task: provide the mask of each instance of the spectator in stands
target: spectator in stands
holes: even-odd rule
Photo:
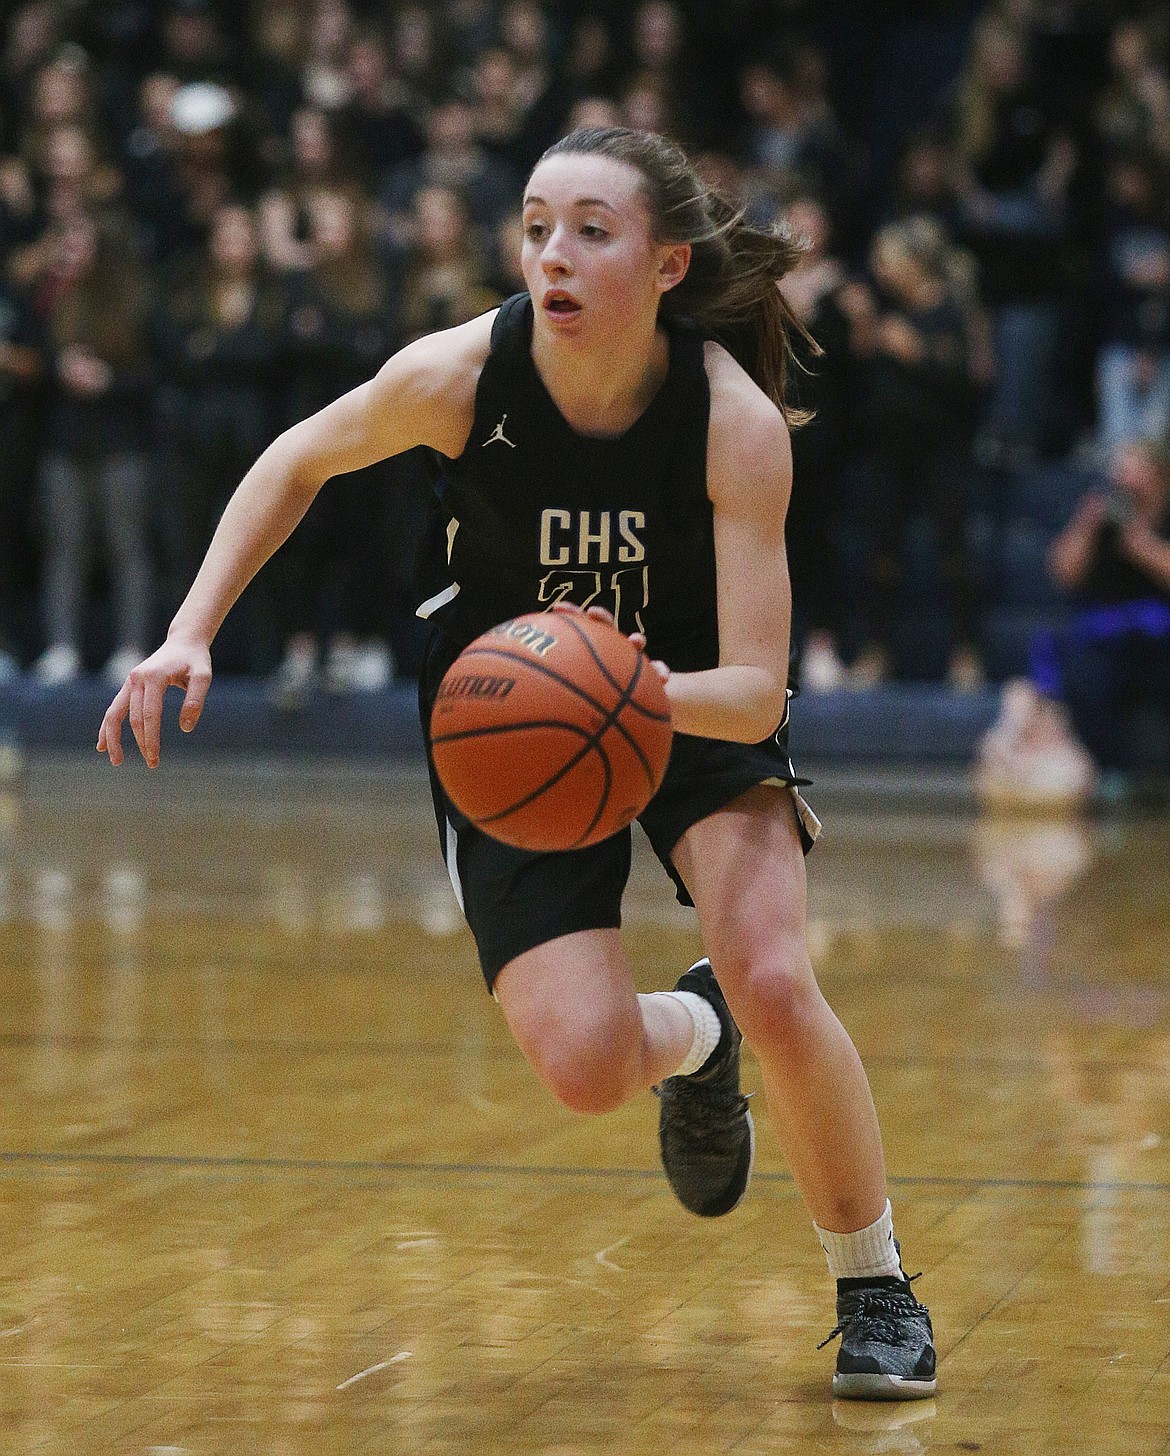
[[[180,181],[178,159],[181,139],[171,119],[180,82],[171,74],[155,71],[145,76],[138,87],[136,121],[124,140],[121,165],[125,180],[126,203],[138,222],[143,257],[156,266],[175,256],[186,242],[185,200]]]
[[[586,98],[613,96],[616,86],[618,67],[612,32],[602,16],[588,11],[578,19],[572,28],[561,68],[559,85],[568,111]],[[573,129],[573,122],[566,120],[565,130]]]
[[[414,200],[412,229],[413,247],[409,256],[403,284],[403,332],[406,339],[466,322],[496,305],[501,300],[484,284],[484,268],[463,199],[455,189],[430,186],[419,191]]]
[[[501,299],[526,290],[526,286],[521,266],[521,253],[523,238],[522,211],[518,208],[503,219],[496,231],[484,279],[485,286]]]
[[[623,89],[620,99],[619,113],[621,124],[636,130],[657,132],[666,135],[676,135],[681,132],[673,102],[673,96],[664,79],[649,72],[635,74]]]
[[[394,74],[410,95],[413,108],[422,116],[442,96],[451,71],[448,58],[440,49],[433,8],[430,4],[409,3],[396,8],[392,17],[390,35]]]
[[[2,49],[0,56],[0,122],[3,126],[3,135],[10,148],[20,133],[24,118],[29,114],[28,98],[35,76],[52,55],[58,44],[63,15],[53,0],[29,0],[11,13],[5,35],[0,38]]]
[[[342,193],[354,196],[358,187],[336,138],[337,122],[331,114],[316,106],[299,107],[293,116],[290,131],[291,156],[289,166],[276,185],[265,192],[258,205],[259,232],[263,254],[268,264],[278,271],[309,268],[317,262],[310,221],[318,199]]]
[[[123,190],[123,179],[119,170],[100,159],[93,134],[78,124],[64,123],[50,130],[43,140],[38,157],[43,209],[48,222],[63,221],[118,201]]]
[[[317,0],[309,27],[307,49],[301,80],[304,100],[308,104],[330,112],[338,110],[349,101],[351,84],[346,64],[354,22],[350,7],[346,0]]]
[[[1076,604],[1076,614],[1069,628],[1058,636],[1038,640],[1033,674],[1040,691],[1065,701],[1076,732],[1102,770],[1127,770],[1134,766],[1127,730],[1137,709],[1151,706],[1170,718],[1170,457],[1163,442],[1133,441],[1115,447],[1103,488],[1084,495],[1067,527],[1051,546],[1050,573]]]
[[[163,16],[161,30],[162,51],[160,59],[161,68],[178,77],[181,83],[214,82],[228,87],[236,78],[236,61],[222,31],[218,17],[208,0],[170,0]]]
[[[121,176],[99,157],[94,73],[84,52],[74,44],[63,48],[32,77],[28,95],[28,109],[19,128],[20,159],[23,163],[27,192],[21,206],[18,182],[14,198],[17,227],[9,264],[12,278],[21,286],[31,287],[47,263],[51,248],[47,233],[51,224],[90,210],[120,193]]]
[[[947,141],[930,130],[913,134],[907,138],[900,154],[891,189],[885,220],[894,221],[913,216],[930,218],[950,237],[957,237],[962,219],[957,187],[955,156]]]
[[[855,307],[854,339],[864,361],[858,405],[861,480],[870,559],[867,642],[853,667],[859,683],[878,681],[888,673],[892,658],[892,634],[904,572],[902,554],[907,522],[917,514],[929,519],[953,614],[953,642],[948,673],[951,686],[961,690],[976,687],[983,679],[977,651],[978,626],[974,582],[967,557],[964,534],[973,402],[970,339],[962,298],[963,283],[947,239],[927,219],[910,219],[881,228],[873,241],[870,268],[878,292],[870,316]]]
[[[44,371],[40,328],[24,296],[0,277],[0,683],[14,677],[18,670],[19,592],[26,584],[35,460],[33,387]]]
[[[420,155],[424,145],[425,107],[393,71],[387,44],[377,29],[370,27],[355,32],[348,51],[346,69],[349,85],[349,101],[337,112],[338,131],[342,146],[356,172],[363,190],[370,192],[395,167]]]
[[[647,0],[634,11],[630,34],[631,66],[620,91],[625,124],[646,129],[657,129],[679,137],[694,147],[711,141],[711,100],[686,46],[685,20],[678,6],[670,0]]]
[[[13,254],[33,243],[42,229],[42,222],[30,171],[23,158],[16,155],[0,156],[0,265],[6,273],[10,273]]]
[[[385,522],[391,498],[384,467],[375,467],[330,481],[277,559],[280,624],[287,634],[283,659],[272,681],[273,696],[283,707],[298,707],[316,682],[323,640],[329,641],[324,680],[331,691],[374,690],[385,686],[393,671],[384,636],[387,563],[379,558],[386,538]],[[291,374],[284,401],[285,425],[307,417],[375,374],[396,347],[390,281],[371,244],[368,222],[352,193],[322,192],[310,202],[308,222],[312,265],[289,279],[288,351]]]
[[[63,126],[75,126],[92,135],[96,124],[96,104],[93,92],[93,77],[87,56],[79,47],[73,45],[63,48],[37,72],[32,82],[21,138],[21,149],[26,158],[36,163],[48,134]]]
[[[513,63],[519,103],[526,113],[537,106],[549,91],[553,78],[550,35],[548,21],[543,8],[534,0],[504,0],[500,13],[499,27],[500,41]]]
[[[526,175],[545,148],[554,138],[564,111],[559,102],[553,107],[542,105],[543,98],[534,106],[527,105],[521,78],[511,53],[501,47],[490,47],[478,58],[472,76],[475,101],[475,127],[477,138],[486,151],[498,158],[516,175]]]
[[[996,368],[987,424],[988,443],[1010,464],[1034,457],[1048,444],[1062,304],[1066,293],[1065,247],[1069,232],[1069,190],[1076,164],[1074,143],[1046,117],[1029,69],[1023,38],[1015,27],[993,12],[976,24],[967,65],[954,98],[952,117],[963,217],[963,236],[980,264],[983,295],[991,316]]]
[[[443,20],[453,63],[463,67],[471,67],[479,54],[497,41],[498,35],[496,0],[448,0],[443,9]]]
[[[1112,33],[1110,45],[1110,81],[1098,102],[1094,118],[1098,134],[1107,149],[1113,152],[1146,151],[1159,158],[1163,166],[1170,163],[1170,76],[1164,63],[1154,53],[1150,30],[1140,19],[1120,19]]]
[[[417,193],[424,187],[456,189],[465,200],[473,225],[486,237],[493,231],[505,214],[519,202],[520,178],[509,166],[486,151],[475,138],[475,109],[466,101],[450,97],[434,107],[428,121],[427,148],[420,157],[392,169],[381,198],[388,219],[389,239],[398,246],[409,245],[412,210]]]
[[[163,458],[162,468],[167,608],[192,578],[204,546],[232,489],[275,431],[275,379],[282,344],[285,306],[283,290],[261,268],[255,217],[247,207],[229,202],[213,213],[207,247],[174,282],[164,298],[156,320],[156,350],[164,380],[158,407],[158,432]],[[239,635],[225,644],[234,670],[262,664],[265,642],[248,643]],[[240,634],[265,628],[254,608],[251,621],[245,609]]]
[[[744,68],[740,80],[740,97],[748,119],[747,152],[749,163],[771,175],[773,188],[784,197],[797,191],[810,189],[825,201],[836,233],[854,225],[855,169],[851,151],[828,98],[823,57],[816,47],[803,42],[798,44],[779,44]]]
[[[151,614],[152,576],[147,535],[149,484],[147,453],[151,372],[146,339],[147,285],[135,257],[129,226],[110,214],[97,221],[81,215],[53,229],[54,259],[41,284],[38,298],[45,315],[53,384],[40,486],[46,534],[43,610],[47,647],[33,669],[42,683],[50,687],[74,679],[82,669],[84,599],[91,534],[101,539],[114,603],[113,652],[105,667],[109,678],[123,677],[152,636]]]
[[[157,231],[166,241],[168,263],[203,248],[217,212],[244,189],[244,179],[236,164],[239,152],[231,133],[237,118],[237,103],[226,89],[214,83],[197,82],[179,87],[172,99],[171,124],[179,139],[172,163],[174,169],[164,195],[168,212],[154,221]]]
[[[1097,389],[1101,446],[1107,455],[1121,443],[1142,438],[1159,439],[1170,433],[1170,222],[1160,171],[1148,153],[1116,157],[1108,172],[1107,201],[1097,264],[1097,286],[1101,296],[1102,342],[1097,361]]]
[[[477,58],[471,72],[474,94],[476,138],[483,147],[518,172],[524,169],[524,160],[527,154],[524,137],[527,108],[521,89],[516,64],[511,54],[502,46],[487,47]]]
[[[249,44],[241,66],[246,73],[244,91],[263,114],[265,128],[270,135],[283,137],[288,134],[293,114],[302,101],[302,71],[308,44],[309,14],[305,6],[289,4],[287,0],[259,0],[250,10]]]
[[[621,112],[616,102],[605,96],[584,96],[573,104],[566,122],[566,131],[581,127],[602,127],[622,124]]]
[[[99,164],[91,138],[83,128],[73,123],[64,123],[43,134],[31,159],[35,202],[30,231],[36,233],[26,245],[14,248],[9,263],[10,276],[19,286],[33,288],[55,258],[55,229],[66,223],[92,214],[116,199],[122,188],[121,174],[114,168]]]
[[[479,243],[461,195],[454,189],[430,186],[417,193],[410,225],[412,245],[405,259],[402,327],[404,340],[468,321],[500,303],[502,293],[489,286]],[[385,462],[393,484],[387,498],[395,502],[383,555],[390,596],[388,617],[396,659],[401,670],[416,674],[423,642],[413,608],[419,597],[412,598],[413,558],[426,521],[430,519],[433,490],[431,468],[425,452],[412,451]],[[518,287],[513,282],[510,292],[524,288],[522,279]]]
[[[831,252],[831,225],[825,208],[808,196],[789,205],[784,218],[789,228],[806,246],[799,263],[781,280],[781,289],[794,314],[823,352],[818,357],[798,334],[792,341],[801,368],[792,370],[790,395],[795,406],[814,411],[812,420],[793,433],[793,489],[786,529],[793,594],[794,638],[800,649],[800,683],[807,690],[828,690],[842,685],[846,676],[839,655],[841,596],[839,545],[842,480],[849,429],[851,322],[843,296],[849,284],[844,264]]]

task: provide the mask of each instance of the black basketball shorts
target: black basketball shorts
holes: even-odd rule
[[[621,901],[630,868],[632,831],[628,828],[593,846],[561,852],[530,852],[504,844],[471,824],[447,798],[437,778],[429,746],[431,695],[420,681],[420,709],[440,842],[455,893],[476,941],[481,967],[490,991],[500,970],[517,955],[572,932],[621,926]],[[796,777],[787,751],[787,717],[775,736],[755,745],[676,734],[664,781],[639,820],[657,856],[674,882],[679,902],[694,904],[670,857],[685,830],[760,783],[775,784],[791,798],[806,855],[821,827],[798,790],[810,781]]]

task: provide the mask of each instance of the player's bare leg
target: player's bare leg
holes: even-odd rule
[[[513,958],[495,979],[494,992],[516,1041],[540,1079],[566,1105],[582,1113],[611,1111],[687,1064],[687,1058],[706,1059],[692,1008],[672,994],[638,995],[616,930],[604,929],[566,934]]]
[[[881,1136],[868,1079],[852,1041],[819,990],[808,955],[805,928],[807,888],[803,852],[784,790],[762,786],[692,827],[674,851],[675,862],[696,903],[705,946],[732,1011],[760,1065],[770,1115],[794,1178],[818,1226],[843,1231],[868,1226],[885,1208],[887,1189]]]
[[[935,1387],[933,1338],[927,1311],[917,1303],[902,1272],[888,1201],[882,1141],[868,1080],[854,1045],[818,988],[806,947],[806,875],[796,821],[784,790],[760,786],[692,827],[676,848],[673,859],[694,899],[711,962],[733,1013],[760,1064],[770,1115],[796,1182],[807,1203],[838,1285],[838,1332],[843,1336],[834,1382],[834,1393],[845,1396],[902,1399],[930,1395]]]

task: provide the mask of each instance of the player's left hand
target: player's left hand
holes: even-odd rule
[[[559,602],[552,606],[551,611],[583,615],[605,622],[616,629],[617,623],[613,614],[603,607],[595,605],[584,608],[569,602]],[[670,677],[670,669],[662,660],[650,659],[650,665],[664,682]],[[645,634],[640,632],[628,634],[629,640],[644,653],[647,645]]]

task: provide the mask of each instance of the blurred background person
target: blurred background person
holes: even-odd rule
[[[378,28],[369,25],[354,31],[346,57],[348,100],[336,111],[339,141],[364,191],[370,192],[393,168],[420,155],[424,147],[426,102],[412,90],[394,70],[389,44]]]
[[[740,97],[746,117],[745,156],[751,167],[764,174],[776,195],[786,199],[798,191],[812,191],[827,209],[835,235],[844,240],[847,248],[857,244],[860,202],[854,155],[828,96],[824,57],[815,46],[804,40],[780,39],[744,66],[740,78]]]
[[[448,97],[433,108],[427,123],[427,147],[419,157],[392,168],[379,197],[387,220],[387,237],[392,247],[408,245],[411,235],[413,202],[421,189],[432,187],[457,190],[475,227],[485,239],[519,199],[521,184],[519,176],[507,163],[484,148],[475,135],[475,107],[460,98]]]
[[[30,593],[33,531],[33,503],[38,415],[36,388],[44,373],[42,331],[25,296],[0,275],[0,683],[18,675],[29,624],[23,620],[22,599]]]
[[[843,475],[850,427],[851,324],[842,295],[849,279],[844,266],[832,251],[829,215],[819,202],[807,196],[791,203],[784,214],[788,228],[806,246],[798,264],[782,281],[781,289],[794,314],[822,351],[818,356],[798,334],[792,341],[799,367],[792,369],[791,399],[796,407],[813,412],[811,420],[792,433],[793,488],[785,532],[793,594],[794,644],[799,654],[801,688],[817,691],[834,689],[846,681],[839,651],[841,632],[841,585],[839,538]]]
[[[410,245],[401,258],[401,326],[403,343],[435,330],[466,322],[500,303],[504,294],[487,283],[487,265],[463,195],[454,188],[426,186],[415,195],[409,228]],[[394,656],[401,672],[417,676],[425,637],[425,625],[415,616],[414,606],[427,590],[416,590],[415,569],[424,554],[422,543],[438,517],[433,513],[433,464],[428,451],[414,450],[385,462],[391,503],[383,562],[389,596],[388,617]],[[500,238],[507,224],[502,220],[496,230],[503,287],[508,287],[508,268],[516,266],[515,239]]]
[[[871,248],[870,269],[876,292],[871,316],[855,308],[855,340],[863,362],[859,378],[857,476],[868,558],[867,597],[863,610],[864,645],[853,667],[863,685],[888,676],[894,659],[894,627],[904,583],[907,527],[914,516],[929,523],[951,615],[948,678],[953,688],[968,690],[981,684],[975,583],[966,551],[965,528],[974,398],[971,343],[963,297],[965,281],[948,240],[929,219],[914,218],[879,229]]]
[[[318,258],[312,235],[311,219],[319,200],[344,194],[354,200],[361,191],[337,137],[337,123],[331,114],[316,106],[299,107],[291,118],[288,161],[274,185],[264,192],[258,203],[257,216],[261,248],[267,264],[280,272],[312,267]]]
[[[301,706],[322,676],[330,691],[374,691],[386,686],[394,672],[387,640],[387,541],[391,516],[396,507],[386,469],[377,466],[335,478],[319,496],[274,562],[277,617],[285,635],[282,662],[270,682],[273,699],[287,709]],[[367,206],[345,191],[320,192],[309,202],[307,222],[312,264],[289,277],[287,323],[288,386],[284,392],[282,425],[287,428],[373,376],[396,347],[395,311],[390,279],[371,241]]]
[[[1055,385],[1062,313],[1068,291],[1066,264],[1071,222],[1069,202],[1077,155],[1072,139],[1045,111],[1044,99],[1031,70],[1024,36],[1018,27],[991,10],[976,21],[966,65],[954,95],[952,121],[962,212],[961,239],[976,256],[994,340],[995,373],[986,418],[987,449],[1010,464],[1026,463],[1053,447]]]
[[[149,464],[147,452],[152,369],[148,351],[146,280],[135,256],[129,227],[115,217],[92,218],[83,215],[62,223],[54,232],[54,258],[37,291],[50,351],[51,386],[39,490],[45,530],[43,612],[46,647],[33,669],[41,684],[52,687],[73,680],[82,669],[86,638],[86,592],[92,541],[99,541],[112,599],[112,651],[104,668],[108,679],[122,681],[153,637],[152,572],[148,539]]]
[[[1105,212],[1101,228],[1095,283],[1100,297],[1101,342],[1096,369],[1100,445],[1105,456],[1127,441],[1164,438],[1170,430],[1170,221],[1162,172],[1148,153],[1118,156],[1108,168]]]
[[[449,187],[426,186],[415,195],[412,208],[411,245],[407,253],[402,285],[402,329],[407,340],[470,320],[498,304],[501,299],[484,282],[484,263],[465,200],[459,191]]]
[[[1066,704],[1075,731],[1103,772],[1127,772],[1138,766],[1131,731],[1136,714],[1151,709],[1170,727],[1170,460],[1165,443],[1139,440],[1117,445],[1111,455],[1106,477],[1081,499],[1068,525],[1052,544],[1049,560],[1051,574],[1072,600],[1076,612],[1067,630],[1037,640],[1033,676],[1040,691]],[[1169,737],[1163,732],[1161,772],[1170,771]]]
[[[155,340],[162,377],[157,422],[164,488],[162,506],[165,549],[165,610],[169,615],[194,572],[227,499],[254,458],[274,434],[277,416],[277,387],[285,320],[285,296],[276,279],[262,267],[255,216],[249,208],[231,201],[212,213],[206,248],[189,259],[162,300],[156,319]],[[227,671],[263,670],[273,652],[271,616],[263,606],[269,578],[259,580],[222,649]]]
[[[1140,15],[1119,18],[1111,34],[1109,46],[1109,80],[1092,109],[1098,139],[1110,153],[1139,150],[1155,156],[1163,167],[1170,164],[1170,77],[1164,55],[1159,56],[1155,36],[1160,27],[1156,15],[1144,20]]]

